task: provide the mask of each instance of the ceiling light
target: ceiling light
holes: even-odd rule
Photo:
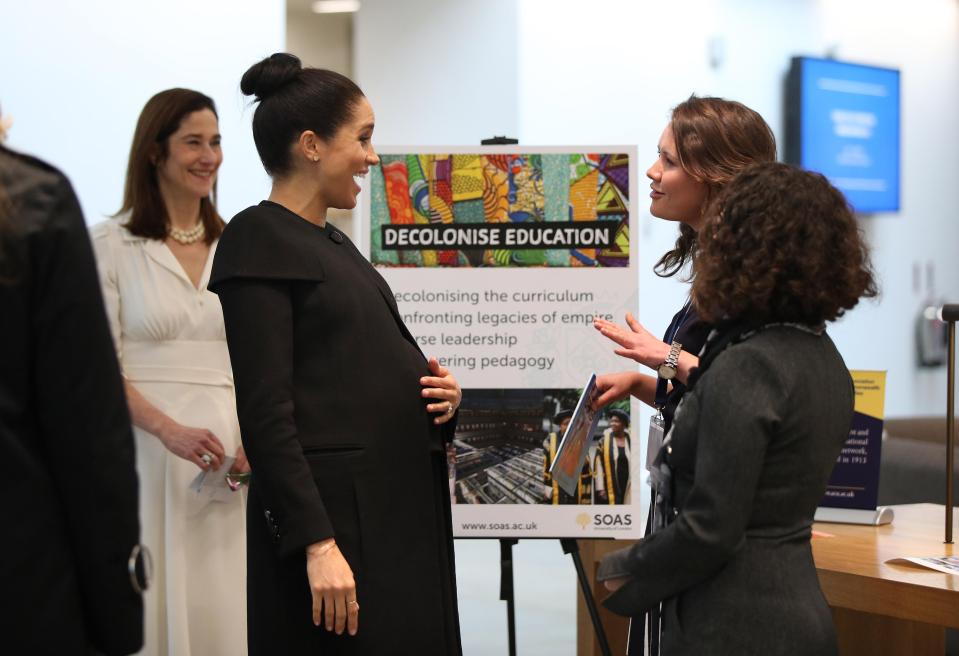
[[[360,4],[359,0],[317,0],[312,3],[312,11],[316,13],[343,13],[356,12],[360,9]]]

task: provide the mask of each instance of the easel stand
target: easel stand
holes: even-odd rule
[[[500,538],[501,574],[500,599],[507,602],[509,656],[516,656],[515,601],[513,577],[512,550],[513,546],[518,543],[518,539]]]
[[[577,540],[570,538],[559,538],[564,553],[571,555],[577,574],[581,592],[589,613],[600,649],[603,656],[611,656],[611,652],[605,632],[601,622],[589,582],[582,561]],[[509,656],[516,656],[515,601],[513,579],[513,570],[512,547],[518,543],[518,539],[506,538],[500,538],[501,574],[500,599],[507,602],[509,652]]]
[[[518,539],[510,538],[500,538],[501,572],[500,599],[507,602],[508,637],[509,643],[509,656],[516,656],[515,600],[513,578],[513,566],[512,547],[518,543]],[[603,656],[611,656],[610,647],[600,620],[593,595],[584,569],[576,540],[569,538],[559,538],[564,553],[571,555],[576,569],[581,591],[589,612],[597,639],[599,643]],[[502,136],[495,136],[481,141],[481,145],[518,145],[518,139]]]

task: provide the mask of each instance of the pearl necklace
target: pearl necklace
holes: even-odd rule
[[[169,231],[169,237],[182,244],[187,245],[191,244],[201,239],[205,236],[205,226],[201,219],[194,227],[188,230],[183,230],[174,226],[170,226]]]

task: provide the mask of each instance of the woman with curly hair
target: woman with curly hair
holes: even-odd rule
[[[658,276],[667,277],[675,275],[694,262],[697,251],[697,233],[704,221],[704,211],[709,201],[739,172],[750,165],[776,160],[776,143],[772,131],[758,113],[738,102],[712,97],[698,97],[694,95],[675,107],[659,141],[657,158],[647,171],[651,189],[650,213],[656,217],[679,223],[679,235],[673,249],[662,256],[654,269]],[[597,408],[631,396],[659,410],[651,423],[647,451],[651,459],[661,451],[662,437],[670,430],[674,412],[685,391],[689,372],[698,365],[698,357],[711,327],[698,315],[697,308],[687,300],[673,318],[661,341],[652,335],[630,314],[626,315],[627,328],[599,319],[593,324],[601,333],[618,344],[615,353],[636,361],[653,371],[654,376],[633,370],[601,375],[597,379],[597,387],[601,393],[596,402]],[[646,534],[664,527],[670,519],[669,513],[662,512],[662,500],[654,483]],[[658,650],[658,609],[651,608],[648,615],[650,651]],[[638,650],[644,631],[633,629],[631,654]]]
[[[858,299],[878,294],[865,244],[845,198],[820,175],[772,162],[745,169],[717,197],[699,231],[691,299],[700,317],[714,326],[675,417],[674,427],[666,439],[665,466],[670,473],[674,522],[627,549],[610,554],[602,563],[597,577],[615,592],[603,603],[614,612],[629,615],[663,602],[661,653],[805,655],[835,654],[837,649],[831,615],[818,583],[810,545],[812,518],[850,426],[854,402],[853,382],[841,357],[824,327],[857,304]]]

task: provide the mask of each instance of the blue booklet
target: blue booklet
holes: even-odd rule
[[[557,484],[567,493],[575,496],[581,471],[588,454],[600,415],[591,409],[592,402],[599,396],[596,386],[596,375],[592,373],[578,401],[566,431],[563,436],[555,457],[550,466],[550,472]]]

